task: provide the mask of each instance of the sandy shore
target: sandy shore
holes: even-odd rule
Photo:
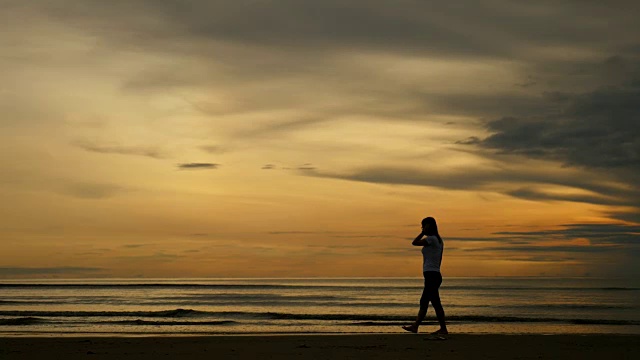
[[[272,335],[177,337],[52,337],[30,338],[22,337],[0,338],[0,359],[6,360],[15,359],[157,359],[161,358],[189,360],[194,359],[390,359],[507,359],[636,359],[640,354],[640,336],[604,335],[449,335],[447,340],[425,340],[426,335],[414,334],[376,334],[372,335]]]

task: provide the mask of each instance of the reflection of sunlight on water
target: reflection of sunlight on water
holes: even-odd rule
[[[0,320],[33,317],[36,322],[15,326],[0,325],[0,333],[85,333],[149,334],[266,333],[400,333],[403,319],[412,320],[418,310],[417,304],[422,288],[422,279],[252,279],[146,280],[154,286],[30,287],[2,287],[3,298],[0,302]],[[582,333],[640,333],[640,326],[625,323],[630,320],[640,323],[638,288],[620,280],[525,278],[446,278],[440,292],[452,333]],[[433,309],[429,309],[423,333],[436,328]],[[576,320],[621,321],[619,325],[576,323]],[[7,315],[2,313],[13,310],[41,312],[34,315]],[[115,280],[102,280],[95,283],[119,283]],[[77,312],[106,312],[110,313],[100,315]],[[69,284],[81,284],[83,281],[70,281]],[[53,313],[62,311],[71,312],[63,315]],[[175,311],[178,309],[190,309],[196,311]],[[354,317],[345,319],[333,315]],[[218,321],[233,321],[219,325]],[[128,279],[125,284],[136,283]],[[509,318],[497,321],[496,317]]]

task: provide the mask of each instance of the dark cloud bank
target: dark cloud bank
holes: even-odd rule
[[[580,176],[567,176],[545,173],[544,169],[520,170],[510,170],[508,164],[501,170],[467,170],[458,172],[436,173],[411,168],[377,167],[362,168],[346,174],[319,172],[309,172],[308,175],[377,183],[421,185],[457,190],[488,190],[501,192],[519,198],[537,201],[568,201],[604,205],[622,206],[636,209],[609,213],[612,218],[627,221],[638,221],[640,209],[640,116],[640,57],[625,59],[627,79],[621,84],[602,86],[590,91],[577,93],[563,92],[547,93],[539,99],[538,112],[525,116],[506,116],[484,121],[484,129],[491,135],[483,137],[476,136],[458,141],[457,146],[497,160],[501,156],[506,156],[504,161],[517,161],[518,157],[546,161],[559,167],[574,168],[582,171]],[[585,190],[590,194],[571,194],[547,193],[539,189],[535,184],[565,186]],[[508,186],[519,183],[524,185],[515,189]],[[608,66],[611,58],[600,65]]]
[[[623,186],[586,187],[582,180],[574,180],[574,186],[597,193],[597,196],[551,195],[531,189],[521,189],[509,193],[514,196],[535,200],[559,200],[635,207],[634,211],[609,214],[621,220],[638,220],[637,215],[640,208],[640,136],[640,75],[640,57],[634,64],[634,69],[628,73],[633,77],[625,83],[613,86],[601,87],[593,91],[582,93],[559,93],[547,98],[548,109],[559,109],[551,112],[527,117],[505,117],[485,122],[486,129],[492,134],[487,137],[467,139],[464,144],[475,146],[502,154],[516,155],[528,158],[554,161],[566,167],[574,167],[586,170],[585,177],[589,177],[593,174],[606,176]]]
[[[525,118],[505,117],[487,122],[486,127],[493,134],[483,139],[470,139],[469,143],[505,153],[521,155],[526,157],[556,160],[567,166],[577,166],[605,171],[612,171],[620,169],[628,169],[636,175],[640,172],[640,77],[637,82],[622,86],[610,87],[583,94],[560,94],[562,98],[549,100],[555,102],[561,102],[565,104],[559,113]]]
[[[188,170],[198,170],[217,169],[219,166],[219,164],[211,163],[182,163],[177,165],[179,169]]]

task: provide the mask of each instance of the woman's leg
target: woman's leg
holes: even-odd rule
[[[419,328],[422,321],[427,314],[427,310],[429,307],[429,302],[430,294],[429,283],[425,276],[424,283],[424,288],[422,291],[422,296],[420,296],[420,310],[418,310],[418,315],[415,322],[411,325],[403,326],[402,328],[410,332],[417,333]]]
[[[434,291],[432,296],[430,299],[436,313],[436,315],[440,325],[440,329],[435,333],[442,333],[447,334],[448,332],[446,325],[445,318],[445,313],[443,308],[441,302],[439,294],[439,288],[442,282],[442,278],[440,273],[438,273],[437,286]]]
[[[401,327],[407,331],[417,333],[419,328],[426,315],[428,307],[426,306],[421,306],[418,312],[418,314],[416,320],[412,325],[407,326],[403,326]]]
[[[420,308],[417,315],[416,320],[412,325],[406,326],[401,326],[404,330],[412,332],[417,333],[419,327],[426,316],[429,302],[433,294],[432,283],[431,285],[425,276],[425,284],[422,295],[420,299]]]
[[[445,313],[441,303],[438,290],[436,290],[435,294],[431,300],[431,302],[433,306],[438,320],[440,325],[440,329],[436,332],[441,333],[448,333],[445,320]]]
[[[424,305],[421,300],[421,302],[419,311],[416,319],[415,324],[416,329],[420,326],[426,315],[427,314],[428,306],[429,301],[427,296],[427,298],[424,302]]]

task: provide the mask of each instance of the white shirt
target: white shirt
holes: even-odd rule
[[[427,245],[422,247],[423,261],[423,272],[430,271],[435,271],[440,272],[440,268],[441,264],[444,245],[444,242],[440,242],[437,236],[431,235],[425,238]]]

